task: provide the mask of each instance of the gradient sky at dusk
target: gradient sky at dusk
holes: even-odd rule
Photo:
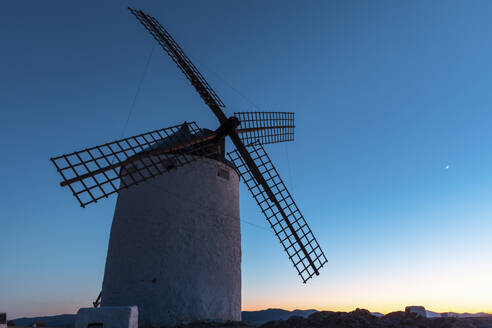
[[[184,77],[125,7],[135,6],[156,17],[167,28],[225,102],[227,111],[291,111],[296,113],[296,139],[294,143],[270,145],[267,149],[330,261],[318,276],[303,285],[247,190],[241,186],[243,265],[243,310],[273,307],[349,310],[359,307],[382,312],[398,311],[406,305],[423,305],[434,311],[492,312],[492,63],[492,1],[155,1],[50,1],[3,1],[0,12],[0,136],[2,181],[0,191],[0,312],[6,311],[10,317],[75,313],[79,307],[89,306],[101,289],[110,227],[116,196],[82,210],[68,190],[59,187],[59,177],[49,161],[50,157],[155,129],[194,120],[202,127],[217,128],[216,119]],[[135,97],[135,104],[126,129],[125,122]]]

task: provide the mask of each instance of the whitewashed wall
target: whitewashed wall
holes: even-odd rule
[[[241,320],[241,251],[239,211],[239,177],[232,168],[221,162],[209,159],[202,159],[119,193],[116,207],[111,232],[102,291],[102,306],[114,306],[137,305],[139,312],[139,326],[153,326],[170,325],[197,320]]]

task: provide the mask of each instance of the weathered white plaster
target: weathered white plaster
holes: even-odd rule
[[[99,328],[138,328],[138,308],[135,306],[119,306],[117,307],[84,308],[79,309],[76,316],[74,328],[86,328],[90,327]],[[102,324],[102,327],[99,325]]]
[[[425,318],[427,317],[427,314],[425,308],[422,306],[406,306],[405,311],[407,313],[414,313],[418,316],[421,316]]]
[[[224,163],[210,159],[201,159],[119,193],[112,225],[102,291],[102,306],[112,306],[134,304],[139,307],[139,326],[153,326],[172,325],[197,320],[241,320],[241,251],[239,209],[239,177],[233,169]],[[229,180],[223,170],[219,175],[219,169],[228,171]]]

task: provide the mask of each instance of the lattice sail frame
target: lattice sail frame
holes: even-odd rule
[[[264,114],[266,118],[254,117],[249,120],[250,126],[246,126],[247,118],[243,117],[244,125],[229,135],[237,149],[228,156],[236,163],[238,171],[272,227],[304,283],[314,275],[327,261],[313,234],[279,176],[270,159],[259,142],[248,145],[246,149],[243,143],[247,144],[258,139],[264,143],[274,143],[284,141],[292,141],[294,137],[293,113],[278,125],[269,125],[264,121],[273,121],[281,113],[264,113],[260,112],[255,115]],[[209,140],[215,139],[213,135],[202,138],[200,145],[190,144],[184,148],[157,152],[149,149],[170,136],[162,138],[152,134],[158,131],[170,130],[169,135],[176,133],[171,130],[182,126],[176,126],[124,139],[51,159],[64,180],[62,186],[68,186],[83,207],[102,198],[166,172],[175,167],[183,165],[207,155],[218,153]],[[227,123],[228,119],[220,108],[225,106],[221,100],[171,36],[156,19],[138,10],[128,8],[144,26],[178,66],[216,116],[221,124]],[[266,180],[261,183],[255,180],[254,175],[261,181],[265,175]],[[197,127],[191,129],[195,135],[199,132]]]
[[[139,10],[128,8],[129,10],[148,31],[171,58],[175,62],[182,72],[192,84],[200,95],[207,105],[212,106],[225,107],[225,105],[195,66],[188,58],[182,49],[162,25],[153,17],[144,13]]]
[[[234,116],[240,120],[240,125],[236,131],[245,145],[249,144],[258,140],[263,144],[279,143],[281,142],[294,141],[294,112],[235,112]]]
[[[254,177],[253,173],[249,169],[239,152],[236,150],[227,154],[228,158],[234,163],[235,167],[267,219],[291,261],[304,283],[308,280],[315,274],[315,270],[297,242],[275,204],[269,198],[263,188]],[[275,168],[268,155],[259,141],[245,146],[280,204],[288,219],[298,235],[312,262],[318,271],[327,261],[325,256],[312,232]]]
[[[209,156],[217,153],[217,144],[207,144],[206,140],[211,139],[204,135],[195,122],[191,122],[162,129],[156,130],[67,154],[50,159],[63,179],[62,186],[68,186],[82,207],[95,202],[117,192],[199,159],[203,156]]]

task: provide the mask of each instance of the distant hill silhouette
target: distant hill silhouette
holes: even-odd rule
[[[289,311],[281,309],[266,309],[268,310],[252,311],[242,311],[242,321],[248,323],[256,325],[260,325],[269,321],[276,320],[286,320],[293,316],[297,316],[305,318],[314,313],[318,311],[313,309],[305,310],[299,310]]]
[[[293,316],[307,317],[311,314],[317,312],[317,310],[299,310],[289,311],[281,309],[266,309],[268,310],[252,311],[242,311],[242,318],[243,322],[247,322],[256,325],[260,325],[269,321],[276,320],[286,320]],[[49,327],[74,327],[75,314],[65,314],[61,315],[40,317],[24,318],[20,318],[12,320],[16,326],[21,326],[25,327],[30,326],[34,323],[43,323]]]
[[[314,328],[312,327],[328,328],[418,328],[492,328],[492,316],[484,317],[469,317],[463,318],[445,317],[427,318],[414,312],[410,312],[398,311],[387,314],[381,317],[377,317],[367,310],[363,309],[357,309],[351,312],[342,312],[322,311],[313,313],[308,318],[294,317],[284,321],[271,321],[264,324],[259,328]]]
[[[43,323],[49,327],[73,327],[75,319],[76,314],[62,314],[64,315],[49,316],[39,317],[25,318],[20,318],[12,320],[16,326],[26,327],[30,326],[34,323]]]
[[[318,311],[313,309],[305,310],[299,310],[289,311],[281,309],[266,309],[268,310],[252,311],[242,311],[242,321],[248,323],[258,326],[271,321],[287,320],[292,317],[298,317],[307,318]],[[16,326],[26,327],[30,326],[34,323],[42,323],[49,327],[74,327],[75,314],[65,314],[61,315],[26,318],[20,318],[12,320]],[[492,317],[492,315],[482,312],[473,314],[467,313],[457,313],[449,312],[447,317],[468,318],[477,318]],[[378,318],[391,317],[403,312],[399,311],[386,315],[376,312],[368,313]],[[427,309],[427,314],[429,318],[435,318],[440,316],[440,313],[429,311]],[[337,313],[333,312],[325,311],[324,313]]]

